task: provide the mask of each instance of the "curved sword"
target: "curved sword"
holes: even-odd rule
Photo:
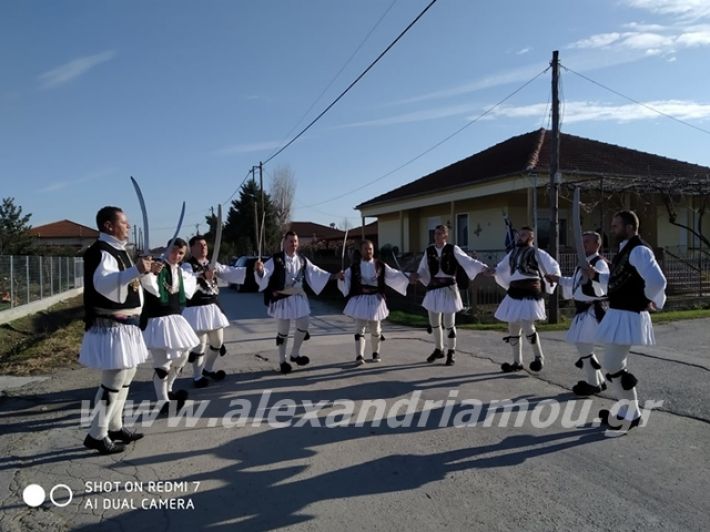
[[[213,247],[212,253],[212,257],[209,265],[210,269],[214,269],[216,265],[219,255],[221,246],[222,236],[222,213],[221,202],[217,209],[217,220],[215,232],[215,241]]]
[[[142,213],[143,225],[143,248],[141,251],[143,255],[150,251],[149,236],[149,231],[147,211],[145,203],[141,189],[136,180],[131,176],[130,178],[136,192]]]
[[[580,268],[585,269],[588,265],[586,254],[583,243],[583,235],[581,225],[580,186],[575,186],[573,198],[572,210],[573,228],[578,264]]]
[[[346,248],[348,233],[349,229],[346,229],[343,243],[343,247],[341,255],[341,271],[345,270],[344,269],[344,264],[345,258]]]
[[[186,205],[184,201],[183,201],[180,215],[175,232],[169,242],[167,247],[158,260],[165,260],[166,256],[171,250],[174,244],[174,242],[177,238],[181,229],[182,224],[184,218]]]
[[[258,250],[258,257],[260,261],[262,257],[262,253],[264,245],[265,220],[265,216],[266,212],[263,209],[262,214],[261,223],[259,235]]]

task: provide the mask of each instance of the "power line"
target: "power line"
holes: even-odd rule
[[[498,107],[514,96],[547,72],[551,68],[549,66],[542,71],[475,118],[443,139],[413,158],[394,169],[361,186],[327,200],[312,204],[303,206],[303,208],[309,208],[325,204],[342,198],[367,187],[393,174],[424,156],[440,146],[489,114]]]
[[[393,0],[377,21],[368,32],[363,39],[343,65],[338,71],[328,84],[315,99],[287,134],[282,138],[289,138],[291,135],[311,111],[333,84],[357,54],[392,8],[396,4],[398,0]]]
[[[374,66],[415,24],[438,0],[432,0],[403,31],[386,47],[384,51],[380,53],[374,61],[352,82],[320,113],[306,126],[295,136],[273,154],[263,161],[264,164],[268,163],[285,150],[299,138],[329,111],[343,96],[371,70]]]
[[[226,206],[232,199],[241,188],[246,181],[249,176],[253,172],[253,168],[248,171],[243,179],[240,184],[229,197],[226,201],[222,202],[222,205]]]
[[[591,83],[596,85],[612,93],[647,109],[660,115],[692,128],[706,134],[710,134],[710,130],[705,129],[657,109],[652,106],[639,101],[631,97],[625,95],[605,85],[590,78],[563,65],[559,65],[564,69]]]

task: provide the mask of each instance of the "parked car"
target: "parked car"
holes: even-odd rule
[[[258,286],[254,279],[254,264],[259,259],[255,256],[241,256],[232,263],[232,266],[237,267],[247,267],[247,272],[244,285],[230,284],[230,287],[238,291],[247,292],[258,292]],[[265,262],[271,257],[262,257],[262,261]]]

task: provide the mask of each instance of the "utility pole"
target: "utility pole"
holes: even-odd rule
[[[559,118],[559,52],[554,50],[551,63],[552,71],[552,132],[550,162],[550,255],[559,263],[559,188],[561,177],[559,170],[559,151],[560,141]],[[549,300],[549,323],[559,323],[559,290],[555,290]]]
[[[263,185],[263,162],[260,161],[259,166],[261,197],[261,199],[262,225],[260,231],[258,242],[258,249],[260,254],[262,250],[262,238],[264,238],[265,232],[265,201],[265,197]]]

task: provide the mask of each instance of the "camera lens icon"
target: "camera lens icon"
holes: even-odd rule
[[[33,508],[41,506],[46,501],[46,493],[43,487],[38,484],[29,484],[23,491],[22,496],[23,500],[28,506]],[[49,498],[53,505],[62,508],[68,506],[71,502],[73,498],[73,493],[70,487],[65,484],[56,484],[50,491]]]

